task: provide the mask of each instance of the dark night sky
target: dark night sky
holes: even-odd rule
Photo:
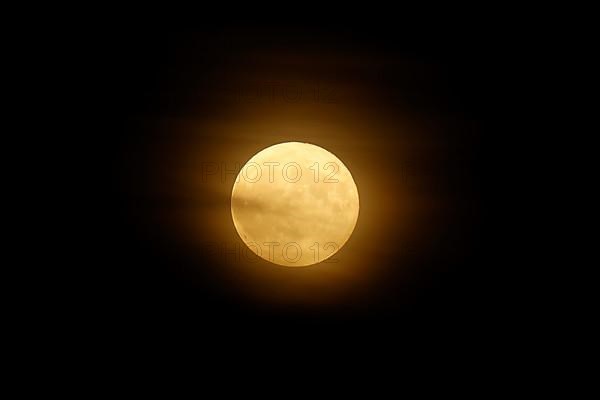
[[[89,312],[110,326],[171,328],[211,332],[225,331],[284,332],[330,328],[373,336],[417,329],[456,331],[491,322],[498,302],[495,279],[500,267],[493,251],[498,236],[490,230],[487,171],[490,141],[494,138],[494,116],[504,99],[498,98],[503,51],[491,34],[479,26],[397,30],[393,25],[367,26],[270,25],[261,27],[232,24],[226,27],[206,27],[200,31],[165,33],[141,31],[97,34],[85,42],[87,58],[83,89],[95,96],[86,105],[94,116],[82,155],[91,169],[79,172],[81,182],[97,175],[92,193],[81,201],[84,209],[95,210],[88,224],[93,226],[79,252],[80,268],[87,270],[74,285],[91,298]],[[223,121],[252,120],[257,128],[252,134],[257,147],[271,139],[260,136],[260,112],[271,112],[307,122],[308,126],[336,124],[336,118],[356,117],[361,128],[371,121],[381,121],[382,131],[357,130],[328,140],[346,144],[351,170],[369,161],[371,169],[357,175],[364,180],[373,179],[379,153],[392,189],[389,196],[410,193],[416,211],[402,210],[365,228],[365,233],[385,241],[386,249],[373,260],[360,258],[360,271],[379,271],[367,283],[355,278],[345,295],[314,304],[274,297],[258,298],[243,286],[262,285],[240,272],[223,272],[229,264],[195,248],[176,213],[196,202],[220,205],[223,199],[202,186],[190,197],[180,171],[186,156],[181,148],[197,146],[200,157],[221,157],[223,136],[199,128],[190,139],[188,124],[216,126]],[[297,105],[263,97],[253,103],[239,103],[238,92],[268,82],[301,82],[309,89],[318,84],[336,92],[334,104],[308,102]],[[239,162],[251,156],[240,144]],[[413,218],[409,229],[400,214]],[[388,196],[383,204],[401,204]],[[370,142],[374,148],[352,150]],[[207,226],[200,235],[211,236],[211,228]],[[309,139],[319,141],[319,134],[307,134]],[[269,277],[271,283],[290,278]]]

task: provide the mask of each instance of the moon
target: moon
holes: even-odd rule
[[[241,169],[233,186],[231,197],[231,214],[236,231],[247,247],[243,249],[247,258],[252,256],[247,250],[272,263],[288,267],[304,267],[325,261],[336,262],[332,256],[346,244],[356,225],[359,213],[359,196],[357,187],[349,170],[338,157],[317,145],[298,142],[287,142],[270,146],[255,154]]]

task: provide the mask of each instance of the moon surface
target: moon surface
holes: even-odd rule
[[[314,144],[295,142],[287,142],[274,145],[264,149],[252,157],[241,169],[234,184],[231,196],[231,212],[234,225],[240,237],[247,247],[245,256],[249,259],[252,255],[248,250],[268,261],[283,266],[298,267],[316,264],[330,258],[347,242],[355,227],[359,213],[359,197],[357,187],[349,170],[334,154]],[[336,262],[332,257],[328,262]]]

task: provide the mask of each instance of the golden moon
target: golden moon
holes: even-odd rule
[[[240,170],[233,187],[231,197],[231,212],[234,225],[241,239],[252,252],[266,260],[279,265],[291,267],[306,266],[319,263],[333,256],[349,239],[356,225],[359,213],[359,197],[357,187],[349,170],[333,153],[310,143],[288,142],[274,145],[264,149],[252,157]]]

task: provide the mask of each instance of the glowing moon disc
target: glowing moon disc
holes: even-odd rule
[[[234,184],[231,197],[231,212],[235,227],[241,238],[251,251],[270,262],[285,266],[305,266],[318,263],[332,256],[347,242],[355,227],[359,212],[359,199],[357,187],[348,168],[334,155],[321,147],[306,143],[288,142],[271,146],[257,153],[243,166]]]

